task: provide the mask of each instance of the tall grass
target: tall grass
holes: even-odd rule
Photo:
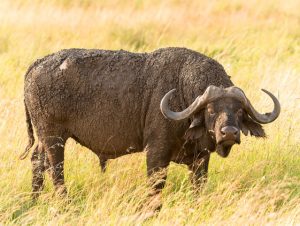
[[[218,225],[231,225],[300,224],[300,60],[300,16],[299,12],[300,2],[295,0],[260,1],[256,0],[244,1],[239,0],[223,1],[140,1],[45,0],[0,0],[0,120],[0,221],[4,224],[15,224],[52,225],[61,224],[76,225],[89,224],[128,225],[132,224],[159,225],[205,224]],[[121,49],[140,52],[148,51],[167,46],[183,46],[199,51],[216,59],[222,63],[236,85],[243,88],[256,107],[263,112],[269,110],[270,102],[258,89],[265,88],[278,95],[282,105],[282,113],[277,121],[265,127],[269,138],[262,140],[244,136],[241,145],[234,147],[231,155],[225,160],[213,154],[209,170],[209,180],[203,190],[196,193],[191,188],[187,168],[181,165],[171,164],[169,169],[167,185],[163,193],[163,208],[159,214],[147,219],[148,209],[142,205],[145,201],[148,188],[145,173],[145,157],[143,153],[123,157],[109,162],[108,171],[104,174],[100,173],[97,159],[90,151],[68,140],[66,151],[66,182],[70,198],[69,203],[53,195],[53,188],[48,178],[42,197],[35,203],[30,202],[31,178],[31,166],[29,158],[19,162],[18,157],[26,145],[27,139],[23,106],[23,80],[25,72],[30,63],[46,54],[65,48],[77,47],[84,48]]]

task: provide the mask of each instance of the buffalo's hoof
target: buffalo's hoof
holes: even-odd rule
[[[162,202],[161,193],[155,193],[157,194],[153,194],[149,195],[149,201],[146,203],[145,208],[150,211],[159,212],[161,210],[162,206]]]

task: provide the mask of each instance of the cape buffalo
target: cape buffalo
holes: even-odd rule
[[[227,157],[232,146],[240,143],[240,132],[263,138],[265,134],[261,124],[270,123],[278,117],[280,112],[280,103],[270,92],[264,90],[273,100],[275,106],[271,113],[261,114],[256,111],[242,90],[234,86],[224,69],[218,62],[197,52],[184,48],[163,48],[150,53],[133,53],[122,50],[118,51],[75,49],[63,50],[38,60],[30,66],[25,76],[24,97],[29,143],[23,156],[23,159],[34,143],[33,126],[35,127],[38,143],[32,154],[33,176],[32,186],[34,197],[37,197],[43,186],[44,170],[50,169],[55,188],[65,195],[63,167],[65,142],[68,138],[72,138],[98,155],[103,169],[107,159],[113,159],[123,155],[146,150],[147,173],[149,177],[159,170],[159,180],[153,181],[153,190],[157,195],[165,185],[166,169],[171,161],[188,165],[195,183],[206,177],[211,152],[216,151],[221,157]],[[168,101],[173,94],[173,99]],[[170,90],[175,88],[176,92]]]

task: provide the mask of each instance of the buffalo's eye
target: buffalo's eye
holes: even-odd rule
[[[214,109],[210,107],[210,108],[207,109],[208,112],[210,116],[214,116],[215,114],[215,113]]]
[[[239,109],[237,112],[237,116],[240,117],[242,117],[244,112],[243,113],[243,109]]]

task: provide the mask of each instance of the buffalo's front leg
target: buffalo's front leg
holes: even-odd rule
[[[193,163],[190,165],[189,166],[189,170],[192,172],[191,176],[191,180],[194,187],[197,188],[201,187],[207,180],[208,171],[208,167],[210,158],[210,154],[207,155],[199,159],[195,159]]]
[[[170,155],[167,149],[158,148],[154,146],[150,146],[147,152],[146,160],[147,164],[147,173],[149,180],[149,181],[151,188],[150,199],[151,199],[149,204],[151,209],[157,210],[157,211],[161,209],[162,205],[161,198],[161,192],[165,185],[166,180],[167,176],[167,169],[170,162]]]
[[[107,165],[107,159],[99,156],[99,163],[101,170],[102,174],[103,173],[106,171]]]

